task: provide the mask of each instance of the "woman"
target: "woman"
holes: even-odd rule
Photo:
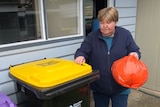
[[[85,62],[91,65],[93,70],[95,69],[100,71],[100,79],[90,84],[94,99],[95,103],[95,107],[108,107],[111,99],[112,103],[112,107],[127,107],[128,96],[131,90],[118,84],[113,78],[111,71],[111,69],[113,62],[125,56],[129,55],[133,55],[138,58],[140,58],[140,53],[139,48],[136,44],[132,37],[131,33],[127,30],[121,27],[117,26],[116,25],[118,21],[118,13],[117,9],[113,7],[108,7],[110,8],[105,8],[100,10],[98,13],[98,19],[100,23],[100,28],[88,34],[88,35],[85,39],[81,45],[81,47],[76,51],[75,56],[75,61],[77,64],[81,64]]]

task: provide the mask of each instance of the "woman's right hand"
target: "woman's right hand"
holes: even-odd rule
[[[75,59],[75,63],[80,64],[80,65],[84,63],[85,63],[85,58],[83,56],[79,56]]]

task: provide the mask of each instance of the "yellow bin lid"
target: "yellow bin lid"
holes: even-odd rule
[[[79,65],[74,62],[74,61],[57,58],[46,58],[48,59],[44,59],[36,61],[26,63],[10,67],[10,72],[11,76],[15,77],[17,79],[24,81],[24,82],[32,85],[36,87],[40,87],[43,88],[48,87],[52,87],[69,81],[77,78],[83,76],[92,72],[92,70],[91,66],[85,63],[83,65]]]

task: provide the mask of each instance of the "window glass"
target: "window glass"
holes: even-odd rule
[[[32,40],[41,39],[40,21],[39,17],[40,18],[39,13],[41,13],[39,9],[39,5],[38,4],[39,0],[0,0],[0,44],[5,44],[18,42]]]
[[[46,7],[47,21],[48,37],[50,38],[66,36],[71,35],[76,35],[82,33],[82,28],[83,28],[81,24],[82,20],[82,9],[81,4],[81,0],[46,0]]]
[[[86,36],[90,31],[91,33],[91,27],[93,16],[93,0],[85,0],[85,18],[86,32]]]
[[[88,19],[92,19],[93,17],[93,0],[85,0],[85,18]]]

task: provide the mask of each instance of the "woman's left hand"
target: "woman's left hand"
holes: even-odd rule
[[[138,59],[139,59],[138,54],[136,52],[132,52],[130,53],[129,54],[129,55],[133,55],[134,56]]]

